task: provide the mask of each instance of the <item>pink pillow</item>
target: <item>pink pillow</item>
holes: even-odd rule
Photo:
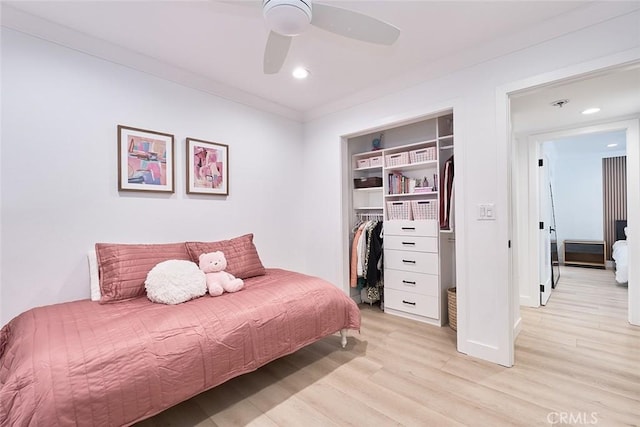
[[[101,294],[100,303],[116,302],[145,295],[144,283],[148,273],[156,264],[170,259],[185,260],[191,260],[188,252],[185,243],[158,244],[120,244],[96,243],[96,250],[99,273],[99,279]]]
[[[228,240],[213,242],[187,242],[186,246],[193,262],[198,263],[200,254],[210,252],[219,251],[223,252],[227,261],[227,268],[224,270],[239,278],[244,279],[265,274],[265,269],[260,259],[256,248],[253,242],[253,234],[249,234]]]

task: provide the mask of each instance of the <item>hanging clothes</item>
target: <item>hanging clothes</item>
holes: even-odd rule
[[[350,286],[359,288],[377,286],[381,280],[383,235],[382,231],[384,222],[376,220],[370,220],[357,225],[353,230],[353,238],[351,245],[350,280]]]
[[[444,163],[443,171],[441,175],[441,183],[440,188],[441,194],[439,210],[440,226],[441,229],[446,230],[450,229],[450,219],[451,211],[452,193],[454,177],[454,157],[452,156]]]
[[[357,275],[358,267],[358,249],[361,237],[365,224],[366,223],[362,223],[356,226],[355,232],[352,243],[351,259],[350,266],[350,287],[357,287],[357,283],[358,273]]]
[[[365,282],[367,287],[376,286],[379,284],[381,276],[381,270],[379,269],[381,257],[382,259],[383,247],[383,222],[378,222],[371,230],[368,237],[368,249],[366,266],[367,264]]]

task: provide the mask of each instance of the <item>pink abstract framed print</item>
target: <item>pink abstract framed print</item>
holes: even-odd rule
[[[145,191],[174,193],[174,135],[126,126],[118,125],[118,187],[120,191]]]
[[[187,151],[186,155],[187,163],[187,194],[193,194],[224,195],[229,195],[229,149],[227,145],[190,138],[187,138]]]

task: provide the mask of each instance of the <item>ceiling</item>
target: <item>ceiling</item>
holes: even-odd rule
[[[396,25],[403,32],[394,46],[378,46],[341,37],[313,27],[294,39],[282,71],[275,75],[264,75],[262,71],[263,50],[269,33],[261,16],[261,1],[100,1],[76,0],[72,1],[2,1],[2,25],[40,37],[118,63],[230,99],[299,120],[309,119],[384,95],[460,68],[488,60],[639,8],[640,2],[529,1],[324,1],[329,4],[361,12]],[[312,72],[305,81],[294,80],[289,73],[296,65],[303,65]],[[596,6],[601,8],[599,13],[593,13]]]
[[[596,154],[605,157],[626,152],[626,132],[623,130],[605,132],[584,134],[561,138],[545,142],[545,146],[550,145],[553,153],[557,156],[561,156],[592,155]]]
[[[640,63],[635,63],[543,86],[512,95],[511,100],[512,128],[516,134],[529,134],[561,129],[569,127],[579,127],[583,125],[636,115],[640,115]],[[582,111],[593,107],[601,108],[599,112],[589,115],[582,114]],[[569,100],[561,107],[553,106],[552,103],[559,100]]]

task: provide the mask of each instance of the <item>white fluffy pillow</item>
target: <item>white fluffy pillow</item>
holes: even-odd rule
[[[145,287],[148,299],[156,303],[173,304],[178,304],[204,295],[207,291],[205,274],[199,268],[196,264],[190,261],[182,260],[168,260],[159,263],[150,270],[145,281]]]

